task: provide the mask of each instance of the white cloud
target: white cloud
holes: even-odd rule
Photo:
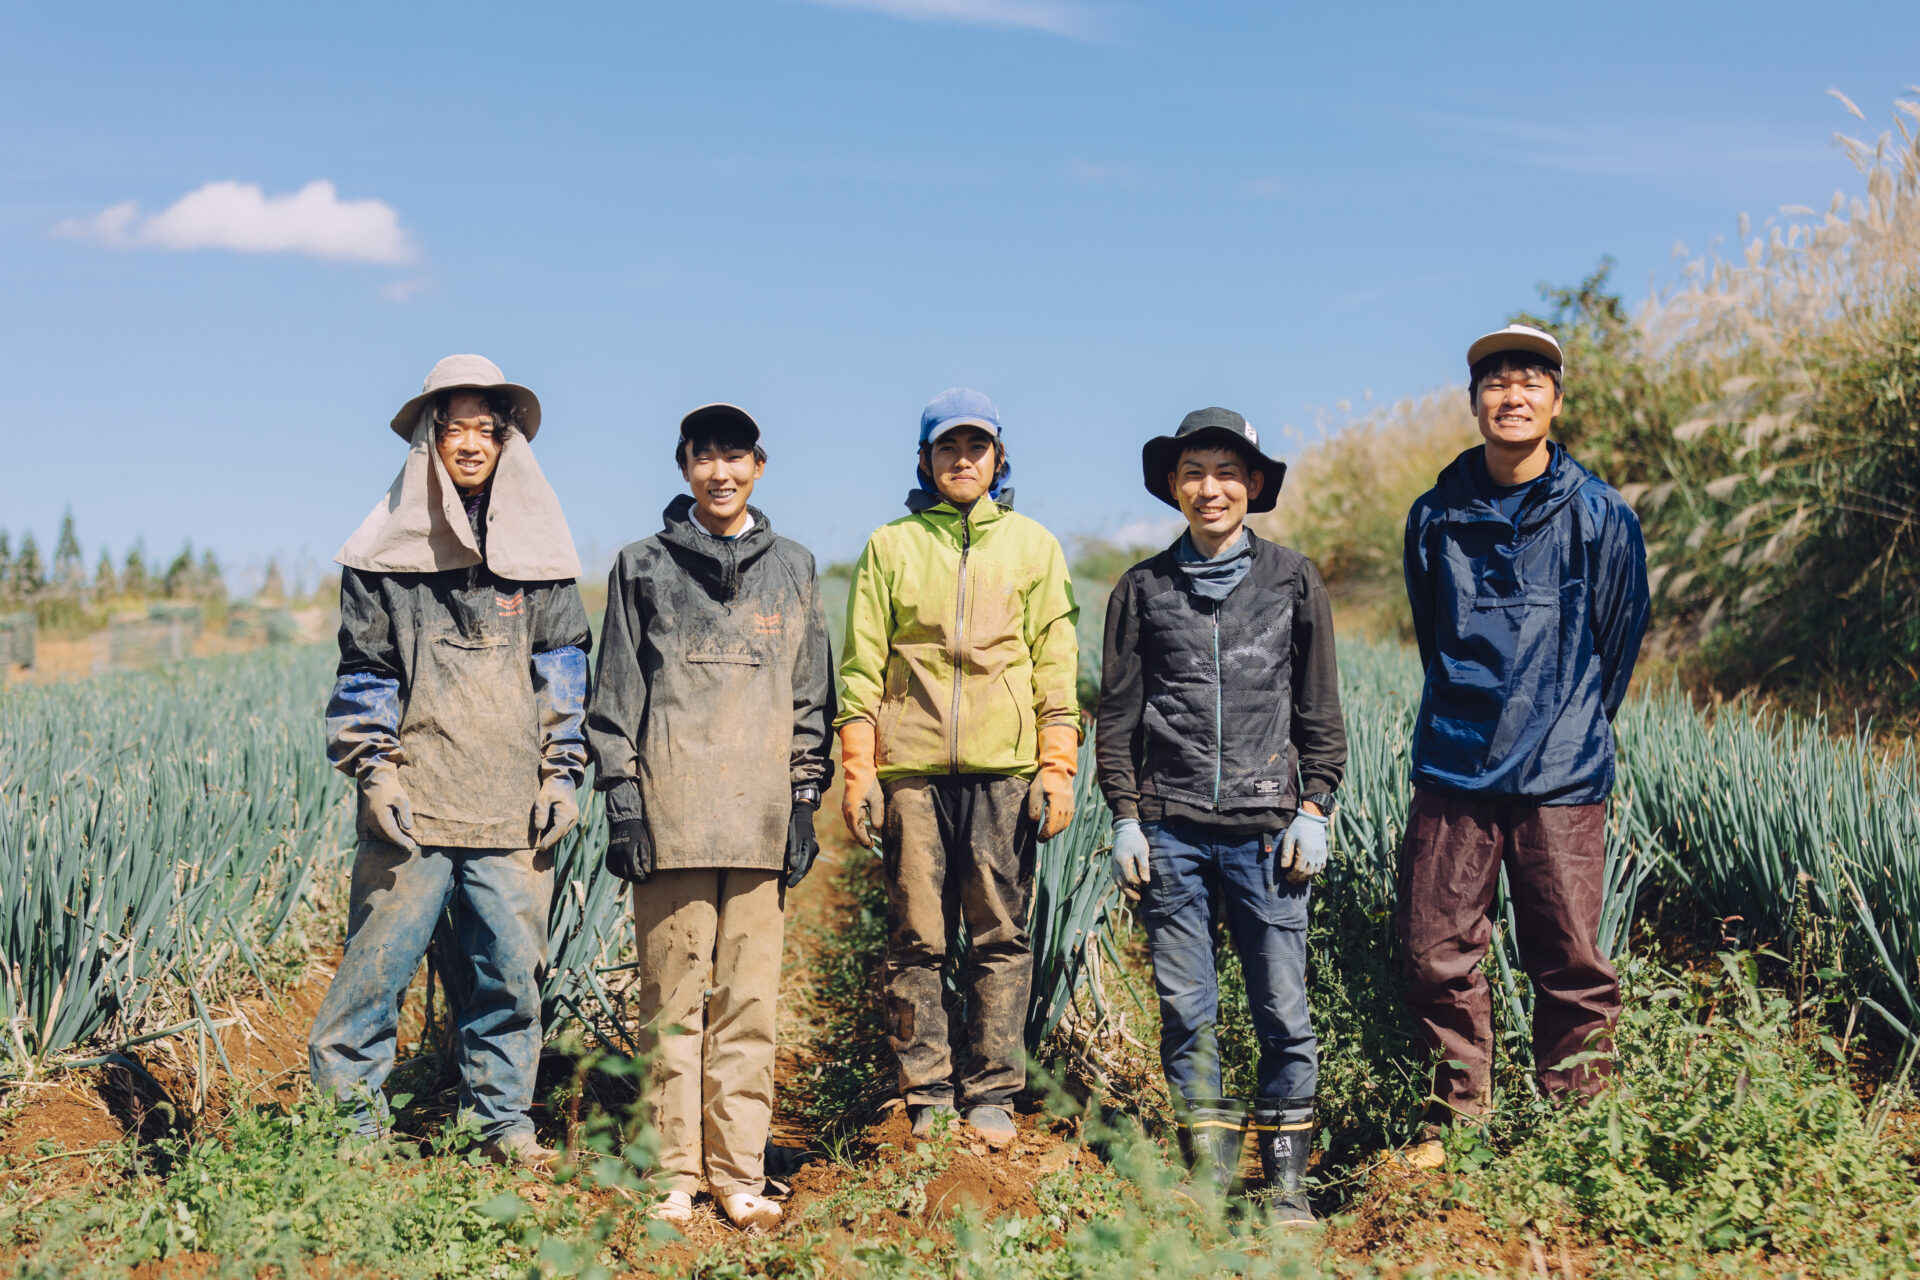
[[[417,259],[417,250],[394,209],[378,199],[341,201],[332,182],[317,180],[288,195],[267,196],[258,184],[223,181],[209,182],[157,214],[142,215],[136,202],[124,201],[90,218],[65,220],[53,229],[55,236],[97,242],[116,249],[148,248],[175,251],[222,249],[244,253],[291,253],[326,259],[401,265]]]
[[[805,0],[810,3],[826,7],[875,13],[912,21],[1029,29],[1081,40],[1092,38],[1091,16],[1083,5],[1063,0]]]
[[[415,276],[398,279],[382,285],[378,290],[379,296],[386,300],[399,304],[405,304],[424,291],[432,287],[434,281],[429,277]]]

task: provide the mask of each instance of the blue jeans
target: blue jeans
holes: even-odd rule
[[[385,1126],[386,1106],[380,1090],[394,1063],[401,998],[423,958],[443,910],[451,906],[454,931],[474,987],[456,1025],[462,1107],[474,1113],[489,1140],[533,1128],[529,1115],[541,1042],[540,983],[544,975],[553,874],[551,854],[525,850],[424,848],[417,853],[365,839],[358,846],[352,879],[346,952],[318,1013],[309,1040],[311,1080],[317,1091],[359,1101],[359,1130],[370,1135]]]
[[[1142,823],[1150,847],[1150,878],[1142,893],[1142,914],[1150,945],[1162,1026],[1159,1052],[1171,1093],[1189,1099],[1220,1098],[1222,1086],[1216,1031],[1219,992],[1214,961],[1213,922],[1223,914],[1244,971],[1251,1016],[1259,1046],[1258,1098],[1266,1100],[1313,1097],[1317,1086],[1317,1044],[1310,1021],[1305,981],[1309,885],[1272,884],[1278,840],[1265,852],[1262,837],[1218,832],[1188,820]]]

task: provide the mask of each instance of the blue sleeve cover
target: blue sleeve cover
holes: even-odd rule
[[[387,758],[397,752],[401,714],[399,681],[364,671],[338,676],[326,712],[327,749],[329,761],[344,773],[357,776],[369,763]]]
[[[584,727],[589,667],[584,649],[568,645],[532,656],[535,693],[542,737],[543,776],[566,775],[577,788],[583,780],[587,757]]]

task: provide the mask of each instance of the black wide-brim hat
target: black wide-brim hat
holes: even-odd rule
[[[1176,508],[1180,505],[1168,486],[1168,478],[1184,449],[1211,444],[1231,448],[1248,459],[1250,467],[1266,476],[1261,493],[1249,500],[1248,513],[1264,513],[1273,510],[1287,470],[1286,464],[1263,453],[1260,448],[1257,430],[1239,414],[1219,406],[1189,412],[1172,435],[1154,437],[1143,446],[1142,457],[1144,487],[1156,498]]]

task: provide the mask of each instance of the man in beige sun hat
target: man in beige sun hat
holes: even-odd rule
[[[441,360],[390,423],[410,447],[399,477],[335,558],[342,565],[340,662],[327,716],[329,758],[358,782],[360,839],[353,871],[346,951],[309,1036],[314,1087],[354,1103],[361,1134],[378,1134],[388,1119],[381,1086],[393,1064],[399,1003],[445,909],[451,906],[468,995],[456,1013],[463,1108],[477,1118],[487,1153],[497,1160],[545,1164],[554,1154],[538,1144],[529,1114],[541,1039],[540,983],[545,967],[554,847],[579,818],[575,792],[584,774],[588,623],[577,589],[578,560],[563,514],[530,449],[541,422],[539,400],[481,356],[457,355]]]

